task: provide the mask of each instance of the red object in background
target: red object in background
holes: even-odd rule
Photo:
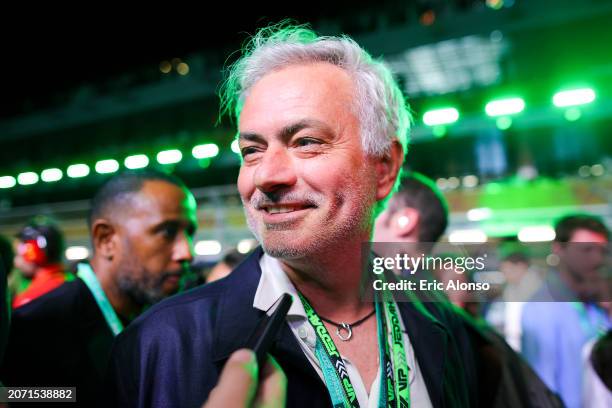
[[[33,240],[27,240],[19,244],[18,249],[18,253],[22,256],[25,261],[41,266],[45,265],[47,262],[47,256],[45,250],[38,244],[36,240],[32,239]]]
[[[30,285],[25,291],[17,295],[13,300],[12,307],[15,308],[22,306],[39,297],[53,290],[61,285],[68,280],[72,280],[70,275],[64,272],[62,264],[55,264],[39,268]]]

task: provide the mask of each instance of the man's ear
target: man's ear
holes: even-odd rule
[[[399,142],[396,140],[392,142],[390,150],[388,154],[382,157],[376,159],[377,183],[377,194],[376,198],[380,201],[389,195],[394,186],[404,159],[404,152]]]
[[[389,227],[395,237],[405,239],[411,236],[418,240],[418,229],[420,221],[420,215],[417,209],[406,207],[395,212],[391,218]]]
[[[115,257],[118,246],[117,241],[117,231],[111,222],[105,219],[98,219],[93,223],[92,230],[92,242],[96,253],[100,254],[105,259],[111,260]]]

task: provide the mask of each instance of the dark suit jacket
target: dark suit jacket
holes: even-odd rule
[[[27,304],[13,310],[9,339],[4,361],[0,367],[0,379],[6,386],[63,386],[76,387],[76,403],[67,403],[61,406],[78,407],[90,407],[97,402],[99,390],[103,380],[114,337],[89,289],[81,279],[76,279],[62,285]],[[23,407],[30,405],[26,403],[18,403]],[[40,406],[39,402],[31,404],[35,406]]]
[[[264,312],[253,308],[253,300],[261,274],[258,260],[263,253],[259,248],[226,278],[163,301],[155,306],[129,326],[115,341],[106,381],[106,406],[153,407],[200,407],[217,381],[224,362],[231,353],[241,347]],[[418,309],[413,303],[398,303],[400,311],[434,407],[457,407],[474,406],[475,379],[471,353],[463,328],[453,315],[444,313],[434,316]],[[302,352],[288,325],[284,324],[270,353],[277,359],[288,378],[287,407],[329,407],[331,403],[327,388]]]

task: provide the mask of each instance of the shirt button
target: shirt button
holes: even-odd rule
[[[298,333],[299,337],[303,340],[306,340],[308,336],[308,334],[306,330],[302,325],[300,328],[299,326]]]
[[[309,336],[306,340],[307,343],[310,348],[314,349],[316,346],[316,340],[313,336]]]

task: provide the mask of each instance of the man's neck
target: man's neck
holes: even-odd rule
[[[124,319],[131,321],[142,312],[143,306],[136,303],[125,293],[121,291],[116,281],[115,276],[107,261],[94,257],[91,261],[91,265],[103,290],[115,312]]]
[[[362,317],[365,311],[370,311],[372,307],[371,303],[363,302],[360,291],[363,269],[361,251],[362,245],[360,241],[355,243],[343,245],[343,247],[318,253],[316,259],[311,258],[294,260],[280,260],[281,267],[295,286],[309,301],[317,313],[330,319],[340,321],[352,321]]]

